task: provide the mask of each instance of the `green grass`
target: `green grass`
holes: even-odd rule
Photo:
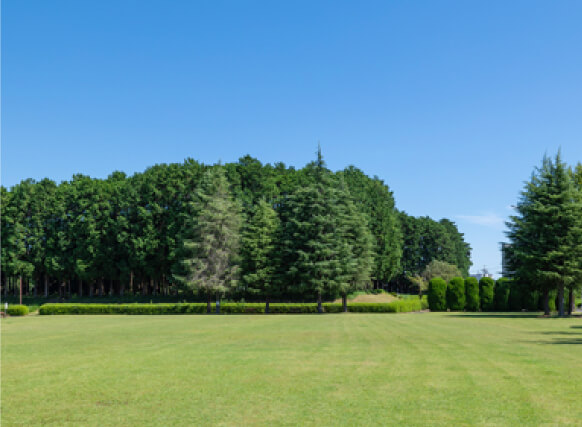
[[[524,314],[476,314],[428,313],[420,314],[354,314],[243,316],[32,316],[2,320],[2,426],[123,426],[220,425],[447,425],[580,425],[582,406],[580,399],[582,363],[582,318],[546,319]]]

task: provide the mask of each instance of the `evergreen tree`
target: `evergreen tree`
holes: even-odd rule
[[[368,222],[365,214],[357,210],[350,193],[340,176],[337,205],[338,215],[337,219],[338,223],[337,229],[342,240],[342,250],[340,254],[341,263],[344,267],[344,280],[340,280],[339,289],[342,299],[344,312],[347,312],[347,294],[356,290],[365,288],[369,282],[374,266],[375,257],[373,237],[368,226]]]
[[[276,268],[275,260],[276,240],[279,224],[278,216],[269,203],[263,200],[259,200],[252,210],[246,223],[243,227],[241,247],[241,273],[244,290],[250,294],[264,296],[266,300],[265,312],[269,314],[269,304],[270,298],[276,295],[278,290],[276,286],[275,276]]]
[[[511,241],[509,261],[511,270],[518,281],[529,282],[540,289],[544,296],[544,313],[548,316],[550,311],[549,300],[550,290],[558,290],[559,314],[564,316],[564,287],[572,286],[581,275],[582,271],[582,202],[578,196],[572,179],[558,152],[554,161],[545,156],[541,167],[537,168],[522,193],[516,209],[518,214],[511,217],[507,225],[509,229],[508,236]]]
[[[291,284],[298,294],[316,294],[318,303],[318,311],[322,312],[322,295],[326,292],[333,295],[338,293],[342,284],[348,280],[343,262],[348,252],[339,219],[341,213],[338,207],[340,196],[336,187],[332,185],[330,173],[324,166],[320,151],[318,151],[318,158],[309,171],[313,177],[314,183],[298,189],[288,200],[286,206],[288,219],[283,232],[282,258],[287,262],[288,270],[284,273],[287,283]]]
[[[177,278],[191,289],[203,292],[207,295],[207,311],[210,312],[212,295],[216,295],[218,302],[221,295],[235,285],[237,280],[241,217],[239,204],[231,197],[226,177],[222,168],[218,166],[209,170],[205,175],[200,189],[194,202],[194,207],[198,214],[192,221],[192,238],[184,241],[185,248],[190,254],[189,258],[184,259],[183,264],[186,274]]]

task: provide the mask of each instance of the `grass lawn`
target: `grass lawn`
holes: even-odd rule
[[[363,293],[358,293],[352,297],[348,297],[348,302],[365,303],[390,303],[399,299],[388,293],[372,294],[365,293],[361,292]],[[336,303],[342,303],[342,298],[339,298],[334,301]]]
[[[62,426],[281,425],[379,425],[402,423],[408,425],[578,425],[582,424],[582,318],[548,319],[527,315],[421,313],[417,314],[359,314],[236,316],[32,316],[2,320],[2,426]]]

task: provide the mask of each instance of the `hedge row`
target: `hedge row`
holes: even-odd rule
[[[442,279],[437,277],[430,280],[428,291],[428,298],[431,311],[444,311],[448,309],[452,311],[481,311],[485,312],[496,311],[500,312],[509,311],[520,311],[524,309],[531,311],[543,310],[543,303],[540,292],[534,291],[507,278],[500,278],[495,282],[492,278],[484,277],[478,282],[475,278],[471,277],[465,279],[459,278],[452,278],[448,284]],[[555,300],[556,292],[552,291],[550,295],[550,310],[554,311],[557,304]]]
[[[40,307],[39,314],[44,315],[89,314],[121,314],[144,315],[179,314],[205,314],[208,306],[204,303],[185,303],[165,304],[46,304]],[[428,308],[428,303],[425,297],[423,300],[417,299],[400,300],[389,303],[353,303],[348,305],[348,312],[382,312],[393,313],[419,311]],[[268,310],[272,314],[318,313],[317,303],[271,303]],[[222,303],[220,307],[221,314],[265,314],[265,303]],[[324,303],[322,306],[325,313],[336,313],[344,311],[341,303]],[[216,307],[212,303],[212,312],[215,313]]]
[[[24,316],[29,314],[29,310],[27,306],[23,305],[10,305],[12,306],[8,306],[7,310],[6,310],[8,315],[13,316]]]

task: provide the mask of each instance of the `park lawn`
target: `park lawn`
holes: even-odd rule
[[[407,425],[580,425],[582,414],[581,386],[582,358],[582,318],[548,319],[522,314],[482,314],[420,313],[412,314],[376,314],[181,316],[33,316],[2,320],[2,426],[41,426],[304,425],[384,425],[401,423]]]
[[[399,299],[391,294],[383,292],[384,293],[376,294],[358,293],[354,296],[352,298],[348,297],[348,302],[365,303],[389,303],[395,301]],[[336,303],[342,303],[342,298],[339,298],[334,301]]]

